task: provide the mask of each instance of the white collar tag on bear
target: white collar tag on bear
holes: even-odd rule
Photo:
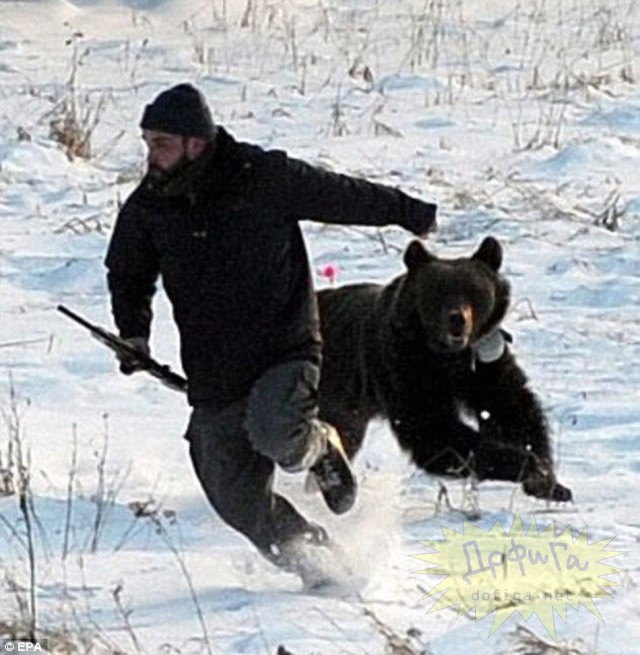
[[[490,332],[479,339],[473,347],[474,354],[481,363],[491,363],[496,361],[503,355],[506,344],[505,336],[500,328],[496,327]]]

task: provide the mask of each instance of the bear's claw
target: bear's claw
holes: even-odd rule
[[[523,489],[526,494],[542,499],[558,502],[569,502],[573,500],[572,491],[568,488],[558,482],[552,477],[535,476],[523,482]]]

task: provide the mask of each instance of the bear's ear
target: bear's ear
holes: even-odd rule
[[[407,268],[411,269],[422,263],[426,263],[435,259],[435,256],[428,251],[420,241],[415,240],[410,243],[404,255],[404,262]]]
[[[503,257],[503,249],[499,242],[494,237],[486,237],[481,244],[477,251],[472,255],[472,259],[477,259],[485,263],[493,270],[497,272],[501,268]]]

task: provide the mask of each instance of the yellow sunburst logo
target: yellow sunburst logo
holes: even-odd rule
[[[433,565],[417,573],[445,576],[420,599],[439,597],[427,613],[458,605],[458,617],[475,608],[476,622],[496,611],[489,637],[513,614],[518,612],[527,622],[535,613],[552,638],[556,642],[555,611],[566,623],[568,606],[578,610],[581,604],[599,619],[603,619],[593,599],[610,597],[609,587],[620,584],[605,577],[623,570],[603,561],[621,555],[621,551],[605,550],[614,537],[589,544],[586,528],[575,536],[571,525],[559,532],[553,522],[539,532],[534,518],[528,530],[524,529],[520,514],[516,515],[508,533],[498,521],[488,531],[465,521],[462,533],[442,527],[443,539],[419,542],[436,552],[413,556]]]

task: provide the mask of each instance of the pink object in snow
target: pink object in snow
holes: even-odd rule
[[[320,275],[325,278],[330,282],[328,283],[334,284],[337,278],[339,270],[338,266],[335,264],[328,264],[322,267],[320,271]]]

